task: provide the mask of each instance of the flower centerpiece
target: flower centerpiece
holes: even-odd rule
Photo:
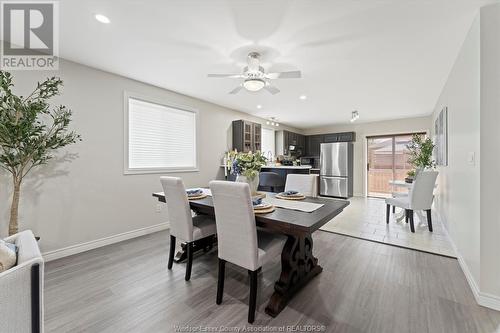
[[[256,194],[259,183],[259,174],[261,167],[266,165],[267,158],[259,151],[245,153],[234,151],[228,152],[227,167],[230,169],[231,173],[237,175],[236,181],[245,182],[249,184],[252,195]]]

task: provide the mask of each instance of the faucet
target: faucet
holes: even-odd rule
[[[271,151],[270,150],[265,154],[267,155],[268,163],[271,162],[272,164],[272,158],[273,156]]]

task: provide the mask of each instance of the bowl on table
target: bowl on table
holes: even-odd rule
[[[272,204],[266,203],[262,201],[262,198],[254,198],[252,201],[253,208],[255,213],[268,213],[274,211],[274,207]]]
[[[188,199],[192,200],[196,199],[200,199],[206,197],[207,195],[202,191],[204,190],[197,188],[199,189],[192,189],[186,190],[186,192]]]
[[[294,190],[290,190],[282,192],[281,192],[276,195],[276,198],[290,200],[300,200],[305,199],[305,196],[298,191]]]

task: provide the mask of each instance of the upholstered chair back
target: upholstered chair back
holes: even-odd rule
[[[317,180],[317,176],[308,174],[288,174],[286,180],[285,187],[285,191],[294,190],[298,191],[306,196],[313,197],[317,197],[317,188],[316,184]]]
[[[182,240],[189,242],[193,241],[193,224],[191,212],[185,188],[182,179],[177,177],[167,177],[165,176],[160,178],[161,183],[164,191],[167,206],[169,223],[170,225],[170,234]]]
[[[218,254],[219,258],[230,262],[250,270],[256,270],[258,267],[258,250],[256,225],[249,185],[247,183],[224,181],[210,181],[210,188],[212,193],[215,210],[218,241]]]
[[[421,171],[415,179],[412,187],[409,193],[409,199],[410,209],[415,210],[426,210],[431,209],[433,198],[433,192],[438,174],[438,171]]]

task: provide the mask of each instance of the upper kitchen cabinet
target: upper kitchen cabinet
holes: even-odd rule
[[[303,156],[305,154],[306,146],[306,141],[305,136],[300,134],[285,130],[276,131],[276,155],[292,156],[297,157]]]
[[[321,143],[344,142],[351,142],[355,141],[356,137],[355,132],[343,132],[341,133],[333,133],[314,135],[307,136],[306,142],[307,142],[305,155],[310,156],[320,156],[320,147]]]
[[[235,149],[240,152],[245,152],[261,150],[261,140],[262,136],[261,131],[261,125],[259,124],[243,120],[237,120],[232,122],[233,149]]]
[[[352,142],[356,141],[356,133],[354,132],[345,132],[341,133],[337,133],[337,136],[338,142]]]
[[[253,123],[252,125],[253,139],[253,151],[261,151],[262,149],[262,132],[261,125],[257,123]]]
[[[312,135],[307,138],[308,144],[306,148],[306,155],[309,156],[319,156],[320,154],[320,144],[325,142],[324,135]]]

